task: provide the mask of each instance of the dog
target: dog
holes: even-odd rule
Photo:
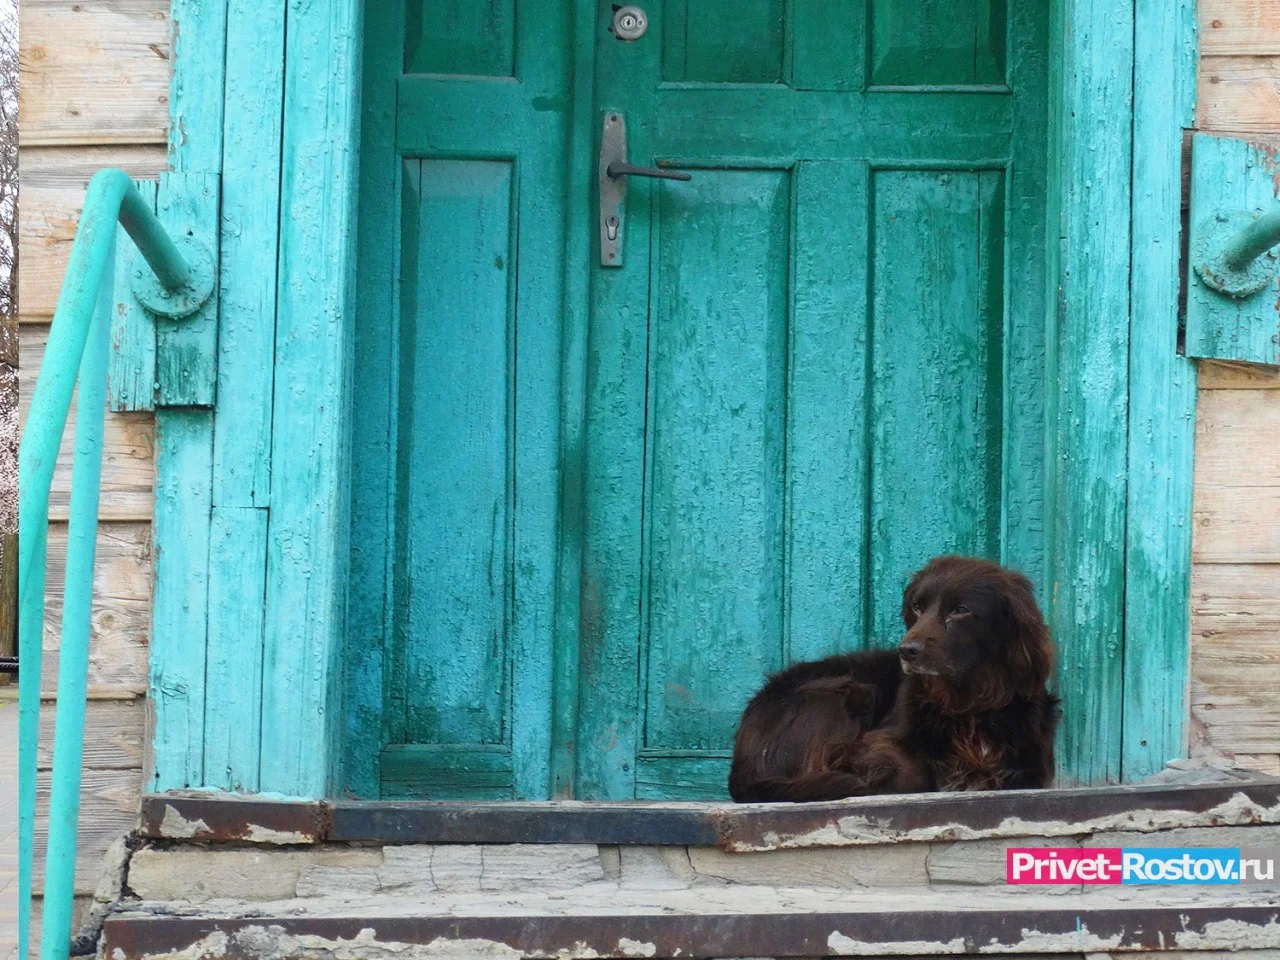
[[[771,677],[747,705],[737,731],[729,780],[730,795],[737,802],[805,802],[892,793],[1049,787],[1055,777],[1054,733],[1060,715],[1059,700],[1045,688],[1054,666],[1054,646],[1027,577],[982,559],[950,555],[935,558],[912,578],[903,595],[902,614],[907,633],[896,650],[865,651],[797,664]]]

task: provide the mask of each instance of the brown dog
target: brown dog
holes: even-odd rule
[[[738,728],[729,782],[730,795],[738,802],[810,801],[899,792],[1049,787],[1054,777],[1053,736],[1059,716],[1058,698],[1045,690],[1053,665],[1053,644],[1027,578],[985,560],[955,556],[935,558],[912,579],[903,596],[903,617],[907,632],[898,649],[860,652],[793,666],[773,676],[749,703]]]

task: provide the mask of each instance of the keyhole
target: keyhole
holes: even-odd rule
[[[611,215],[605,220],[606,230],[606,236],[609,241],[616,241],[618,234],[618,230],[620,222],[616,215]]]

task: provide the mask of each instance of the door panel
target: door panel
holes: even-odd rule
[[[356,464],[353,516],[353,623],[381,623],[381,658],[364,660],[356,682],[378,686],[383,734],[375,787],[382,796],[478,799],[543,798],[549,788],[554,606],[560,507],[560,363],[568,126],[558,105],[567,100],[568,12],[549,0],[430,4],[409,0],[396,12],[390,4],[370,10],[373,43],[396,43],[394,90],[379,92],[365,122],[389,137],[384,154],[366,150],[362,202],[377,207],[382,193],[393,188],[401,200],[396,217],[382,216],[376,241],[362,246],[362,272],[377,273],[385,259],[395,263],[391,302],[363,301],[356,343],[363,411],[386,409],[389,441],[385,461]],[[370,166],[377,161],[392,167],[393,177]]]
[[[631,44],[597,40],[597,106],[626,116],[631,162],[687,169],[692,182],[629,181],[625,262],[594,268],[586,467],[586,589],[597,614],[583,640],[579,728],[579,796],[724,797],[733,733],[742,708],[768,673],[795,661],[899,640],[901,590],[913,571],[938,552],[961,551],[1035,568],[1042,550],[1033,530],[1008,531],[1010,515],[1036,516],[1042,472],[1027,459],[1029,423],[1042,423],[1043,403],[1022,389],[1043,371],[1043,347],[1034,334],[1044,291],[1006,291],[1008,243],[1038,232],[1005,227],[1011,194],[1025,216],[1037,183],[1008,176],[1017,151],[1041,150],[1014,94],[1024,67],[1006,70],[1003,6],[928,4],[913,20],[889,0],[821,16],[815,5],[735,4],[736,25],[697,29],[684,2],[651,5],[650,36]],[[868,18],[874,32],[836,57],[823,32]],[[776,19],[779,48],[753,41],[752,24]],[[1023,51],[1044,26],[1022,19],[1015,38]],[[1038,276],[1041,249],[1017,249],[1029,277]],[[1025,406],[1012,415],[1005,381],[1017,384]],[[858,90],[864,55],[871,57],[870,88]],[[1005,468],[1009,446],[1016,448],[1016,469]]]
[[[1000,558],[1003,324],[1003,175],[998,171],[880,170],[873,176],[873,281],[870,469],[871,473],[872,591],[871,635],[877,642],[890,643],[901,630],[901,589],[911,574],[936,554],[952,552]]]

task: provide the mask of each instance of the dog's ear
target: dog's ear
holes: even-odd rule
[[[1047,625],[1034,598],[1033,588],[1027,578],[1011,572],[1003,590],[1005,607],[1010,628],[1007,656],[1010,679],[1019,696],[1030,697],[1043,693],[1054,667],[1054,649]]]

